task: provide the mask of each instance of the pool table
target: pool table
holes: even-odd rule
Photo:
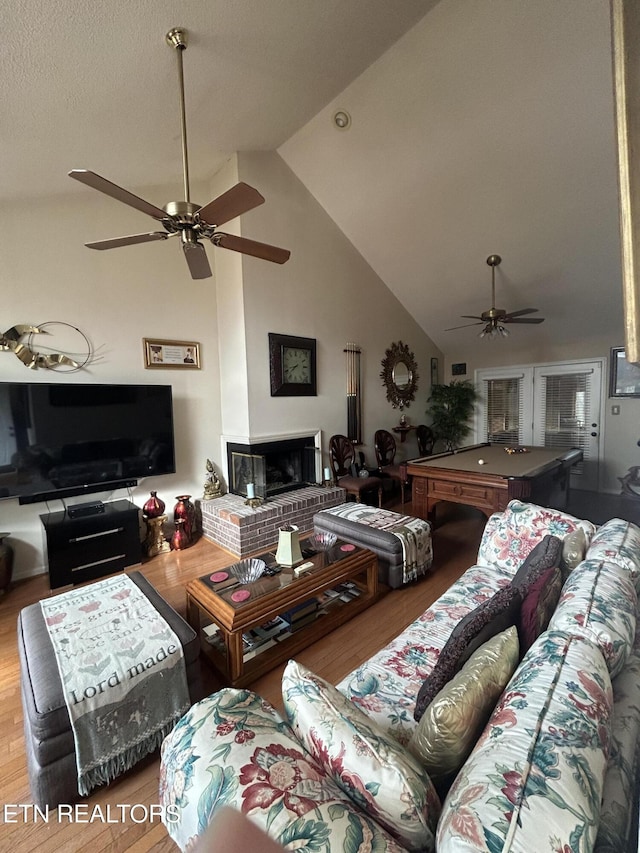
[[[582,450],[550,448],[527,446],[525,452],[507,453],[503,444],[493,444],[489,442],[405,462],[406,472],[412,479],[412,511],[415,516],[435,520],[434,508],[439,501],[447,501],[474,506],[488,516],[494,512],[503,510],[511,499],[518,499],[562,509],[567,507],[570,469],[583,459]]]

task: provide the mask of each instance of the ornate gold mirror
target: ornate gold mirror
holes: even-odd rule
[[[382,369],[380,376],[386,389],[386,397],[394,408],[404,409],[409,407],[416,394],[418,377],[417,366],[414,355],[403,342],[399,341],[386,350],[384,358],[381,363]]]

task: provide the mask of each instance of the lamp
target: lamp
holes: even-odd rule
[[[500,323],[497,319],[490,320],[479,334],[479,337],[483,338],[486,336],[492,339],[503,337],[507,337],[509,333],[505,326]]]

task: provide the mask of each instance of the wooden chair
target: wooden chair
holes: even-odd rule
[[[400,484],[401,492],[401,501],[404,505],[405,486],[408,482],[405,467],[395,464],[396,446],[396,442],[392,434],[386,430],[382,429],[375,432],[374,439],[375,453],[378,467],[382,474],[391,478]]]
[[[378,495],[378,507],[382,507],[382,482],[380,478],[373,476],[366,477],[352,476],[351,467],[355,462],[356,452],[352,441],[344,435],[337,434],[330,437],[329,448],[331,466],[336,483],[358,502],[363,502],[362,495],[377,489]]]
[[[419,425],[416,429],[416,434],[419,452],[420,456],[425,456],[432,455],[435,442],[435,437],[431,428],[425,425]]]

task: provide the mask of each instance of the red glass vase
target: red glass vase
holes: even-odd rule
[[[148,518],[156,518],[163,514],[165,510],[165,504],[161,499],[157,497],[157,491],[150,491],[150,498],[145,503],[143,507],[143,514]]]
[[[188,548],[190,544],[190,542],[185,529],[185,520],[181,518],[175,518],[175,530],[171,539],[171,548],[174,550],[182,550]]]
[[[184,530],[189,543],[193,541],[195,534],[195,506],[190,500],[191,495],[183,495],[175,497],[177,502],[174,508],[174,520],[182,519],[184,522]]]

